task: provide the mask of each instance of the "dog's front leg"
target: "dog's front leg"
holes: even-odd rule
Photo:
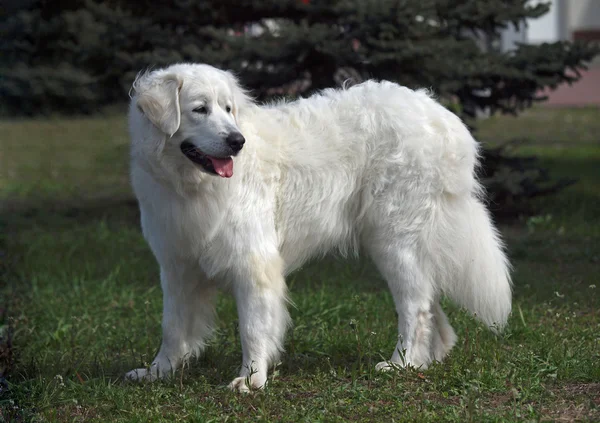
[[[217,290],[214,285],[205,279],[197,268],[183,263],[175,263],[169,268],[161,267],[161,283],[163,294],[162,343],[158,353],[148,368],[134,369],[126,374],[127,379],[139,381],[152,381],[171,376],[181,364],[202,351],[213,328],[215,310],[214,303],[216,298]]]
[[[262,388],[266,384],[268,368],[279,358],[286,329],[290,321],[286,306],[286,288],[283,273],[283,267],[281,258],[277,256],[266,259],[254,257],[250,260],[251,265],[245,278],[241,277],[234,282],[234,290],[239,318],[239,325],[243,354],[243,360],[240,375],[231,382],[229,386],[234,391],[246,392],[252,388]]]

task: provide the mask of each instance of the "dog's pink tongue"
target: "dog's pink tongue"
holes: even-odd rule
[[[208,156],[212,163],[215,170],[219,176],[226,178],[230,178],[233,174],[233,162],[232,158],[226,158],[224,159]]]

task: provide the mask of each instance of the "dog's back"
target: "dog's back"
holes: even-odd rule
[[[407,228],[424,225],[437,198],[444,195],[475,195],[479,188],[474,175],[477,156],[477,144],[460,120],[432,99],[427,91],[414,91],[389,82],[368,82],[343,90],[326,90],[321,94],[288,103],[277,103],[254,111],[246,120],[261,141],[257,154],[276,155],[281,172],[277,215],[282,254],[289,270],[296,268],[308,258],[337,248],[343,253],[358,251],[362,232],[369,227],[369,219],[382,219],[372,209],[396,208],[402,211],[394,223]]]

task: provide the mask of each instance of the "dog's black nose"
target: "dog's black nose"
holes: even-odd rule
[[[229,147],[230,147],[236,152],[240,151],[242,148],[245,142],[245,138],[244,137],[241,133],[237,132],[232,132],[227,136],[225,140]]]

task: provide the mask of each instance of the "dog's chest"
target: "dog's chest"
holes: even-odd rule
[[[150,204],[141,203],[142,221],[143,234],[158,257],[185,259],[196,257],[201,253],[211,236],[211,228],[218,227],[220,223],[220,216],[208,207],[195,201],[183,201],[171,199],[158,199]]]
[[[146,206],[142,205],[142,224],[145,236],[159,260],[164,263],[180,260],[197,263],[208,277],[217,276],[247,261],[254,251],[264,249],[265,245],[277,245],[274,223],[274,206],[272,198],[264,195],[263,189],[258,190],[255,184],[244,185],[243,190],[214,190],[203,195],[185,198],[176,198],[162,199]]]

